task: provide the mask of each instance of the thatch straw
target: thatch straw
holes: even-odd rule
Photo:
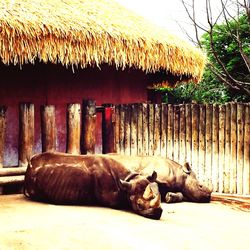
[[[200,80],[203,71],[205,58],[201,51],[193,47],[187,43],[167,33],[165,29],[154,26],[141,17],[128,10],[112,0],[8,0],[2,0],[0,3],[0,60],[6,64],[15,64],[34,63],[37,58],[44,62],[61,63],[67,66],[74,65],[84,68],[89,65],[98,66],[104,63],[115,65],[120,68],[131,67],[138,68],[147,72],[156,72],[162,70],[169,72],[175,75],[183,75],[196,82]]]

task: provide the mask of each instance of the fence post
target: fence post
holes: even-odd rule
[[[78,103],[74,103],[76,104],[68,104],[67,109],[67,153],[76,154],[80,154],[80,145],[81,125],[81,105]]]
[[[115,124],[115,109],[113,105],[111,104],[103,104],[104,108],[104,110],[102,120],[102,136],[103,152],[104,154],[109,153],[114,153],[115,151],[115,140],[114,136]]]
[[[41,108],[41,120],[42,140],[42,150],[43,152],[50,151],[54,151],[56,147],[56,138],[55,119],[55,106],[53,105],[43,105]]]
[[[95,138],[96,126],[96,104],[95,100],[83,100],[83,104],[82,129],[82,153],[85,154],[94,154],[95,152],[96,136]]]
[[[32,156],[33,152],[34,138],[34,104],[28,103],[21,103],[19,107],[19,167],[24,167],[28,165],[28,159]]]

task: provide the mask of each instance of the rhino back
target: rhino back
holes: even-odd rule
[[[33,189],[27,189],[32,198],[49,201],[49,202],[57,204],[73,204],[90,203],[93,196],[91,193],[93,189],[91,181],[91,176],[83,167],[77,166],[71,166],[62,164],[60,165],[48,165],[33,170],[37,172],[35,173],[32,181],[33,183]]]
[[[47,201],[58,204],[78,204],[97,203],[102,205],[115,207],[118,206],[121,198],[120,190],[118,189],[117,182],[118,179],[124,179],[130,171],[123,167],[123,165],[111,159],[104,156],[84,155],[70,155],[62,153],[56,153],[49,152],[36,155],[31,159],[31,163],[26,173],[25,180],[25,189],[29,196],[34,199]]]

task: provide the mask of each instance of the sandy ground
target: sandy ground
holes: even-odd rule
[[[187,202],[172,204],[163,204],[164,211],[161,220],[157,221],[144,218],[130,212],[99,207],[75,206],[60,206],[40,203],[28,200],[24,196],[20,195],[4,195],[0,196],[0,249],[3,250],[26,250],[68,249],[72,250],[77,249],[85,250],[92,249],[126,250],[133,249],[162,249],[175,250],[190,249],[194,250],[217,249],[224,250],[250,249],[250,212],[236,210],[231,207],[223,205],[218,202],[212,202],[208,204],[187,203]]]

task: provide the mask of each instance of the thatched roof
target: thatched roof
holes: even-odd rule
[[[132,67],[138,68],[147,72],[155,72],[163,70],[171,73],[175,75],[185,76],[197,83],[200,79],[203,71],[205,58],[201,51],[176,37],[171,35],[164,29],[151,24],[143,18],[128,10],[113,0],[9,0],[0,0],[0,60],[6,64],[18,64],[33,63],[38,59],[43,62],[61,63],[66,66],[75,65],[84,68],[89,65],[98,66],[104,63],[112,64],[119,68]]]

